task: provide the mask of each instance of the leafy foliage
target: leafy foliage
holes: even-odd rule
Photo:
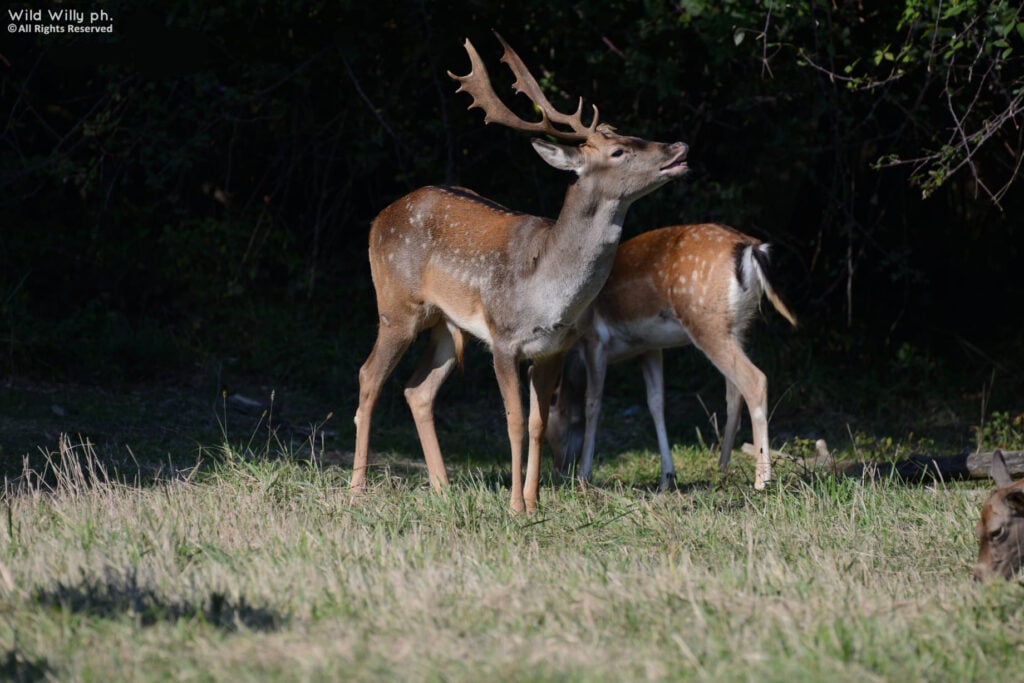
[[[566,179],[539,164],[520,136],[483,124],[444,74],[466,68],[460,40],[472,37],[502,90],[510,83],[487,27],[497,27],[538,74],[557,105],[571,105],[580,93],[624,132],[690,143],[693,177],[635,205],[626,232],[686,221],[721,220],[776,243],[783,287],[805,319],[824,329],[846,326],[855,338],[884,339],[883,350],[893,356],[904,342],[930,346],[934,328],[970,335],[976,342],[1019,335],[1019,324],[1003,315],[1003,298],[980,298],[967,281],[1010,296],[1021,291],[1012,265],[1019,256],[1020,196],[1009,191],[1021,158],[1021,10],[1007,1],[954,0],[938,4],[914,0],[876,7],[816,0],[810,3],[598,0],[586,3],[509,2],[321,3],[160,3],[108,2],[116,27],[113,36],[13,35],[3,51],[0,177],[0,336],[5,370],[33,374],[103,374],[105,362],[84,362],[57,331],[70,319],[113,316],[130,330],[163,329],[184,354],[161,347],[126,374],[158,373],[196,352],[235,355],[241,328],[257,328],[272,309],[298,320],[345,321],[373,323],[373,302],[364,250],[367,225],[384,205],[414,187],[430,183],[463,183],[505,204],[549,216],[557,212]],[[103,327],[75,323],[72,327],[107,337]],[[970,307],[982,328],[957,313]]]

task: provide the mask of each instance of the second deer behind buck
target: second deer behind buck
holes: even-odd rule
[[[578,336],[577,322],[607,280],[627,210],[634,201],[686,172],[686,144],[666,144],[625,136],[598,122],[596,107],[589,127],[582,124],[582,100],[574,115],[555,111],[517,54],[499,37],[505,49],[502,59],[517,77],[513,89],[528,96],[540,112],[540,121],[524,121],[507,108],[495,94],[482,61],[470,42],[464,43],[473,68],[466,77],[449,74],[485,113],[485,120],[523,131],[536,132],[579,144],[571,147],[534,138],[532,145],[546,163],[578,176],[568,189],[559,217],[554,221],[508,210],[463,188],[425,187],[395,201],[376,217],[369,233],[369,257],[379,314],[378,335],[372,351],[361,370],[352,489],[365,488],[372,412],[383,383],[412,341],[423,331],[429,331],[429,346],[404,391],[415,421],[432,485],[438,490],[449,483],[434,427],[433,406],[437,391],[460,358],[466,331],[484,341],[493,353],[494,367],[506,413],[512,463],[511,507],[515,511],[533,511],[538,503],[539,459],[553,387],[560,371],[564,352]],[[517,365],[523,359],[531,359],[528,463],[524,488],[522,470],[524,423]]]
[[[745,401],[751,418],[756,457],[755,488],[762,489],[771,477],[767,425],[767,382],[764,374],[748,358],[741,347],[744,335],[763,294],[793,326],[797,321],[774,292],[766,274],[768,246],[727,226],[712,224],[670,226],[644,233],[620,245],[609,279],[583,322],[583,338],[568,354],[556,404],[550,413],[547,436],[559,469],[566,471],[580,460],[578,476],[585,481],[590,479],[594,456],[596,432],[607,365],[640,356],[650,412],[655,423],[661,457],[661,489],[675,486],[675,472],[665,428],[662,349],[692,344],[699,348],[726,378],[727,420],[723,436],[720,469],[726,469],[739,423],[740,401]]]

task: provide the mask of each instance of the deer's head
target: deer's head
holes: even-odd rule
[[[546,428],[545,437],[553,455],[555,471],[561,474],[568,474],[572,468],[576,466],[582,451],[586,424],[585,405],[586,381],[586,368],[582,348],[578,343],[569,349],[566,355],[560,381],[550,406]]]
[[[979,542],[979,553],[973,577],[980,582],[995,577],[1012,578],[1024,566],[1024,480],[1013,483],[1001,451],[996,450],[990,469],[990,475],[1000,488],[993,492],[982,506],[981,517],[977,525],[976,532]]]
[[[515,51],[498,35],[505,52],[501,61],[507,64],[516,78],[513,89],[529,98],[540,114],[540,121],[526,121],[511,111],[495,93],[483,62],[468,38],[464,45],[471,61],[471,72],[464,76],[448,75],[461,84],[457,92],[466,92],[474,98],[469,108],[481,108],[485,113],[485,123],[496,123],[520,131],[543,134],[572,144],[559,144],[535,137],[532,142],[535,150],[550,165],[561,170],[572,171],[582,179],[595,181],[594,185],[610,199],[635,200],[687,172],[686,159],[688,148],[684,143],[660,143],[620,134],[607,124],[600,124],[598,111],[595,105],[590,122],[587,126],[582,121],[583,103],[582,97],[574,114],[565,114],[554,108]]]

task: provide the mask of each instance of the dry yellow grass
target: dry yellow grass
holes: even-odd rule
[[[794,481],[755,496],[742,483],[660,496],[616,485],[597,490],[545,489],[544,510],[529,520],[509,517],[504,496],[479,475],[462,475],[445,497],[379,473],[373,491],[354,499],[346,489],[348,471],[231,453],[208,474],[142,486],[110,480],[86,446],[65,443],[44,480],[31,476],[7,484],[0,530],[0,675],[23,680],[706,680],[1013,680],[1024,643],[1024,611],[1019,583],[978,586],[969,579],[974,550],[971,529],[983,491],[824,480],[811,484]]]

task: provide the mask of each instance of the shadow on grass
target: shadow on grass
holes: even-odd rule
[[[125,614],[132,616],[140,626],[149,627],[161,622],[174,623],[180,620],[199,620],[226,632],[233,633],[242,628],[254,631],[269,632],[281,629],[287,621],[285,616],[267,608],[249,605],[243,596],[236,601],[219,592],[212,592],[198,604],[186,602],[168,601],[150,587],[140,584],[133,570],[125,577],[116,576],[113,571],[108,571],[105,578],[85,577],[77,584],[58,583],[55,587],[39,588],[34,597],[42,605],[90,616],[113,619]]]
[[[49,680],[53,678],[54,671],[45,659],[31,659],[15,647],[10,649],[0,657],[0,679],[20,683],[27,683],[37,681]]]

